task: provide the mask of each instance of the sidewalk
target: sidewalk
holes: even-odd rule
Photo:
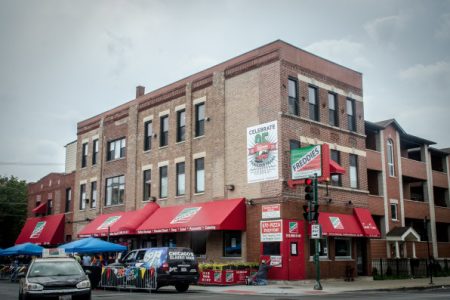
[[[305,295],[328,294],[334,294],[346,292],[366,290],[385,290],[406,289],[436,288],[444,286],[450,288],[450,277],[441,277],[433,278],[433,285],[429,285],[430,279],[428,278],[393,280],[374,280],[370,277],[363,277],[351,282],[346,282],[341,279],[327,279],[321,280],[322,290],[313,290],[315,280],[291,281],[284,282],[276,281],[269,282],[268,286],[248,286],[244,285],[226,286],[191,286],[190,291],[233,294],[253,295],[264,294],[287,295]]]

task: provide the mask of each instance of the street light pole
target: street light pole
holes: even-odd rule
[[[430,283],[428,284],[433,284],[432,269],[431,260],[430,247],[429,243],[428,226],[428,219],[426,215],[424,218],[425,235],[426,235],[427,246],[428,258],[427,260],[428,264],[428,269],[430,276]]]
[[[319,239],[315,239],[315,253],[314,258],[316,269],[316,282],[314,286],[314,290],[323,290],[322,286],[320,282],[320,260],[319,243]],[[315,174],[314,177],[313,184],[314,196],[313,207],[317,207],[318,201],[318,181],[317,174]],[[314,221],[315,224],[319,224],[318,217],[316,221]],[[317,214],[318,212],[319,211],[314,212]]]

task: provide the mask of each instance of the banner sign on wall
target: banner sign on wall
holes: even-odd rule
[[[278,148],[277,125],[277,121],[274,121],[262,124],[247,128],[247,175],[248,183],[252,183],[278,179]]]
[[[322,176],[322,156],[321,145],[313,145],[311,146],[305,147],[291,150],[291,169],[292,179],[302,179],[306,178],[311,177],[316,173],[318,178]]]
[[[272,221],[261,221],[260,226],[260,241],[263,242],[274,242],[283,241],[283,239],[282,220],[276,220]]]
[[[262,219],[269,219],[280,218],[280,204],[272,204],[268,205],[262,205]]]

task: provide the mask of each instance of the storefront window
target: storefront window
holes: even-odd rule
[[[224,257],[241,257],[242,252],[241,233],[240,231],[225,231],[224,234],[224,239],[223,241],[224,249],[223,253]]]
[[[176,238],[175,234],[165,234],[163,235],[162,236],[162,246],[165,247],[176,247]]]
[[[281,254],[280,249],[280,242],[264,242],[263,245],[263,255],[279,255]]]
[[[326,237],[321,239],[319,239],[319,244],[318,242],[319,248],[318,246],[319,254],[320,258],[328,258],[328,245]],[[315,239],[310,239],[310,248],[309,246],[310,252],[310,253],[311,258],[316,252],[316,248]]]
[[[349,238],[335,238],[335,257],[338,258],[351,258],[351,239]]]
[[[192,232],[191,235],[191,248],[193,251],[195,255],[202,255],[206,254],[206,243],[208,235],[208,231],[200,231],[198,232]]]

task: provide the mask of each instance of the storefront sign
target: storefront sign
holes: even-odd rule
[[[41,221],[37,223],[31,235],[30,234],[30,238],[38,238],[42,232],[46,224],[46,221]]]
[[[262,219],[267,219],[280,218],[280,204],[273,204],[269,205],[262,205]]]
[[[318,177],[322,176],[322,158],[321,145],[313,145],[311,146],[305,147],[291,150],[291,172],[293,180],[307,178],[317,174]]]
[[[261,242],[270,242],[283,241],[282,220],[277,220],[275,221],[261,221],[260,226],[261,226],[260,239]]]
[[[190,208],[185,208],[169,223],[172,224],[186,223],[188,222],[199,212],[202,207],[188,207]]]
[[[315,224],[311,225],[311,239],[320,239],[322,234],[321,233],[321,228],[320,224]]]
[[[270,256],[270,265],[274,267],[280,267],[281,269],[282,265],[282,256]]]
[[[288,233],[286,233],[286,238],[300,238],[301,236],[300,232],[299,231],[299,226],[297,221],[290,221],[288,224]]]
[[[120,219],[122,217],[119,215],[115,216],[112,216],[107,218],[97,229],[98,230],[104,230],[109,228],[107,227],[109,227]]]
[[[331,223],[334,228],[335,229],[339,229],[343,230],[344,228],[344,227],[339,217],[334,216],[330,216],[329,218]]]
[[[277,121],[274,121],[262,124],[247,128],[247,175],[248,183],[252,183],[278,179],[278,148],[277,125]]]

